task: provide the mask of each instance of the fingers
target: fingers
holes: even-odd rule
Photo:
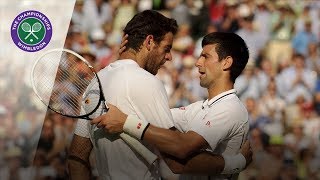
[[[105,125],[107,125],[103,120],[103,116],[103,115],[96,118],[91,121],[91,125],[97,124],[96,125],[96,127],[99,128],[103,128],[107,131],[108,131],[107,126]]]
[[[122,38],[122,44],[123,42],[123,41],[127,40],[128,36],[128,34],[125,34]]]
[[[96,119],[95,117],[92,121],[91,119],[91,123],[90,121],[91,125],[100,123],[102,119],[102,116],[98,116]]]
[[[103,128],[106,132],[111,133],[115,133],[122,132],[123,130],[123,125],[125,122],[128,116],[121,111],[115,106],[107,103],[108,104],[106,104],[109,108],[108,112],[91,120],[91,125],[96,125],[97,128]]]
[[[243,146],[245,148],[251,148],[249,140],[246,140]]]
[[[123,36],[121,41],[120,48],[125,47],[126,43],[127,45],[128,39],[127,41],[128,35],[129,34],[127,34]]]
[[[103,122],[99,122],[96,127],[99,128],[105,128],[105,124],[104,126]]]
[[[126,48],[125,44],[126,45],[128,41],[128,39],[127,41],[128,35],[129,34],[125,34],[122,38],[119,51],[119,55],[121,55],[124,51]]]
[[[119,50],[119,55],[121,55],[124,51],[126,48],[126,46],[121,46]]]

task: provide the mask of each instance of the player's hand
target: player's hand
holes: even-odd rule
[[[128,41],[127,39],[128,35],[129,34],[125,34],[122,38],[122,39],[119,50],[119,56],[121,56],[121,55],[124,51],[126,48],[125,44],[126,45]]]
[[[246,140],[245,144],[242,146],[240,150],[241,154],[245,157],[246,161],[246,168],[252,161],[252,157],[253,153],[251,148],[249,140]]]
[[[123,126],[127,118],[127,115],[125,114],[117,108],[117,107],[110,104],[108,104],[109,109],[108,112],[96,118],[91,121],[91,124],[96,124],[98,128],[103,128],[106,132],[111,133],[119,133],[123,131]]]

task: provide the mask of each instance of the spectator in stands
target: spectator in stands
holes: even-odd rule
[[[314,92],[317,78],[316,74],[305,67],[305,58],[303,55],[299,54],[294,54],[292,62],[293,64],[286,68],[279,74],[277,75],[278,81],[279,92],[280,92],[282,97],[288,102],[286,103],[295,103],[297,99],[297,97],[302,95],[307,101],[311,101],[312,99],[312,95]]]
[[[304,55],[305,57],[308,53],[308,50],[309,44],[317,42],[316,41],[316,36],[312,31],[311,26],[312,28],[312,23],[309,19],[309,21],[306,21],[304,25],[304,29],[295,33],[293,38],[292,41],[292,46],[295,53]]]
[[[237,93],[241,100],[244,100],[248,98],[248,97],[252,98],[257,99],[259,98],[261,94],[260,90],[259,83],[257,76],[255,74],[255,66],[253,60],[249,60],[248,64],[247,65],[242,73],[236,80],[234,86],[237,91]]]

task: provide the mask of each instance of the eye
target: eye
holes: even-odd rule
[[[208,57],[204,54],[201,54],[200,57],[202,57],[206,59]]]
[[[171,47],[166,47],[165,49],[165,53],[170,53],[171,49]]]

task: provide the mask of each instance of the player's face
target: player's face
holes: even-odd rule
[[[151,73],[151,74],[156,75],[159,69],[164,65],[166,61],[171,61],[172,59],[171,51],[173,40],[173,35],[170,31],[170,33],[167,33],[164,38],[160,43],[155,45],[155,46],[146,57],[147,58],[146,63],[145,70],[146,70]]]
[[[207,45],[203,47],[201,54],[196,63],[196,65],[200,74],[200,85],[205,88],[209,88],[212,87],[217,84],[222,77],[222,71],[223,73],[221,62],[219,62],[219,58],[217,52],[216,54],[215,45],[210,44],[212,45]]]

